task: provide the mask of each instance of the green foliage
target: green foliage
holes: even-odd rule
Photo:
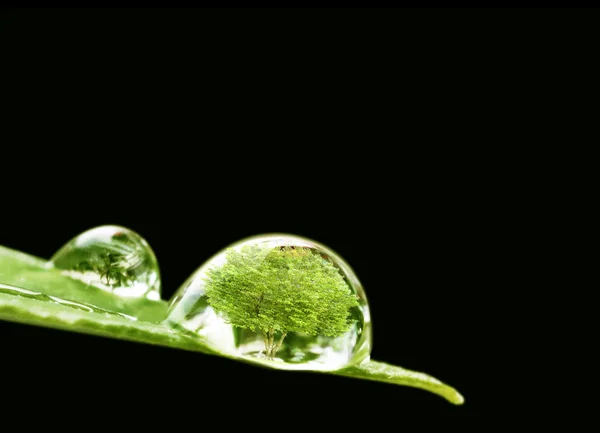
[[[205,279],[205,289],[209,304],[232,325],[264,334],[267,357],[273,357],[288,332],[335,337],[347,331],[351,325],[349,318],[351,308],[358,305],[358,300],[334,265],[312,249],[291,247],[271,248],[255,245],[247,245],[238,250],[230,248],[226,253],[226,264],[208,270]],[[275,342],[274,336],[278,331],[281,335],[279,341]]]
[[[103,252],[99,257],[95,257],[90,260],[83,261],[77,265],[76,270],[82,272],[91,271],[97,273],[100,277],[100,282],[113,288],[130,286],[133,282],[134,276],[130,274],[130,269],[125,255],[119,252]]]

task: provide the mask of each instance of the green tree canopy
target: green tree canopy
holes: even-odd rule
[[[344,278],[330,260],[325,259],[316,251],[310,248],[290,247],[273,248],[257,245],[246,245],[238,249],[228,249],[225,264],[208,270],[204,280],[208,304],[229,323],[240,328],[246,328],[264,335],[266,354],[271,359],[277,352],[288,332],[336,337],[350,329],[350,309],[358,305],[357,297],[351,290]],[[274,341],[277,332],[282,333],[278,342]]]

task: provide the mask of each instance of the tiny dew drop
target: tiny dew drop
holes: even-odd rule
[[[311,240],[289,235],[265,235],[244,240],[224,249],[199,268],[182,286],[171,301],[166,323],[179,330],[200,336],[216,350],[229,355],[277,368],[295,370],[337,370],[369,359],[371,348],[371,331],[369,307],[363,288],[353,271],[343,259],[326,247]]]
[[[126,298],[146,298],[152,300],[160,300],[160,275],[156,257],[147,242],[138,234],[128,229],[117,226],[101,226],[82,233],[63,246],[52,258],[50,263],[55,268],[61,270],[63,274],[79,280],[87,284]]]

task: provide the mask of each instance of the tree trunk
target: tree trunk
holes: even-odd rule
[[[268,335],[267,333],[263,331],[263,337],[265,348],[265,356],[269,357],[269,340]]]
[[[273,358],[274,334],[275,332],[273,328],[272,327],[269,331],[269,345],[268,354],[267,352],[268,359],[272,359]]]
[[[275,346],[273,352],[273,356],[278,352],[283,342],[283,341],[287,334],[287,332],[283,332],[278,342]]]
[[[265,345],[265,354],[268,359],[272,360],[275,356],[280,348],[287,334],[285,331],[280,337],[279,341],[275,342],[275,331],[272,327],[268,332],[263,332],[263,334]]]

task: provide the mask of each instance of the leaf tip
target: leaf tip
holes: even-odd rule
[[[465,400],[464,396],[454,389],[452,389],[453,392],[449,395],[447,396],[448,402],[449,400],[452,404],[460,406],[464,404]]]

